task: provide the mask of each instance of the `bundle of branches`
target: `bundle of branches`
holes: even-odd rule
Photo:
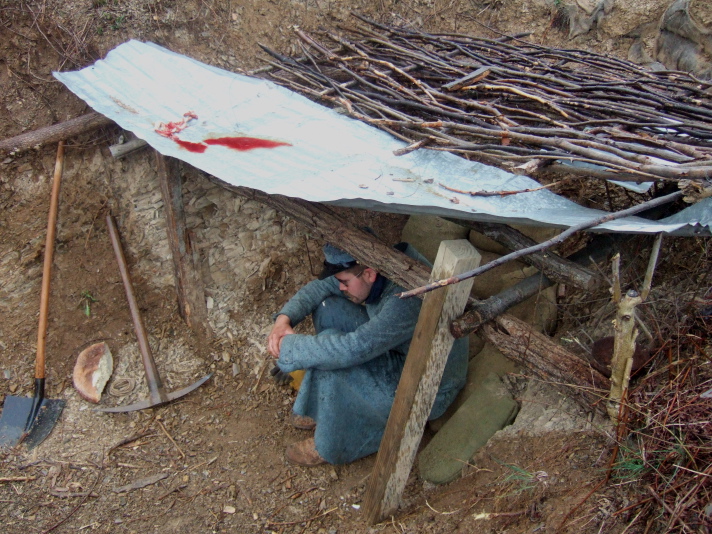
[[[351,116],[383,129],[409,143],[402,153],[422,147],[448,151],[522,174],[535,175],[538,169],[553,166],[586,176],[629,181],[703,179],[712,176],[712,84],[681,72],[649,72],[629,62],[580,50],[549,49],[518,38],[487,39],[453,34],[429,34],[419,31],[386,26],[359,17],[362,23],[343,29],[343,33],[325,32],[317,37],[298,31],[304,54],[298,61],[262,47],[274,57],[271,79],[311,98],[333,103]]]

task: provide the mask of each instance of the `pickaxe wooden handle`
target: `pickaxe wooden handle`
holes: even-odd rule
[[[190,386],[171,393],[166,392],[152,354],[138,305],[134,295],[133,289],[119,235],[118,230],[112,216],[108,214],[106,218],[110,236],[119,267],[133,322],[146,375],[149,391],[149,398],[131,405],[111,408],[103,408],[99,411],[110,412],[128,412],[161,405],[183,396],[197,388],[209,379],[213,374],[209,374]]]

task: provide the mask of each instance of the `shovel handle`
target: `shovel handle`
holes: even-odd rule
[[[51,274],[53,258],[59,195],[64,163],[64,141],[60,141],[58,145],[50,203],[45,249],[41,293],[37,348],[35,367],[36,388],[39,380],[45,380],[45,361],[46,341]]]

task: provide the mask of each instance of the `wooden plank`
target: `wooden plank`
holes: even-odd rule
[[[201,338],[206,340],[213,336],[207,320],[207,308],[202,281],[193,261],[191,242],[186,229],[184,206],[182,196],[182,184],[179,171],[178,160],[164,156],[156,151],[156,157],[159,180],[163,197],[168,237],[173,259],[179,313],[189,327]]]
[[[407,481],[428,416],[432,408],[450,350],[454,341],[449,329],[450,322],[462,313],[474,280],[470,279],[427,294],[424,300],[390,415],[365,496],[364,509],[367,521],[373,525],[396,510]],[[446,278],[476,268],[482,257],[467,240],[442,241],[431,276],[431,280]]]

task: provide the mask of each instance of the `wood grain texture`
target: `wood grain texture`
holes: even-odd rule
[[[42,128],[0,141],[0,153],[21,152],[35,147],[60,141],[105,126],[114,124],[112,120],[96,112],[92,112],[73,119]]]
[[[523,366],[534,376],[551,384],[567,396],[571,397],[587,410],[591,410],[595,404],[600,410],[603,406],[598,402],[605,397],[610,387],[610,381],[586,362],[568,351],[546,335],[534,331],[530,325],[509,315],[502,315],[481,329],[487,341],[491,342],[508,358]]]
[[[181,316],[189,327],[200,337],[205,340],[213,336],[207,318],[207,306],[202,281],[193,261],[192,248],[185,224],[185,213],[182,194],[182,185],[179,171],[178,160],[164,156],[157,152],[156,157],[159,180],[164,203],[168,239],[172,253],[179,311]]]
[[[451,320],[461,314],[467,301],[472,284],[472,280],[426,295],[423,304],[391,412],[365,496],[364,510],[368,523],[375,523],[396,510],[410,473],[427,418],[431,410],[454,339],[450,333],[449,326]],[[431,279],[448,276],[474,268],[479,264],[481,257],[467,240],[441,242]]]

